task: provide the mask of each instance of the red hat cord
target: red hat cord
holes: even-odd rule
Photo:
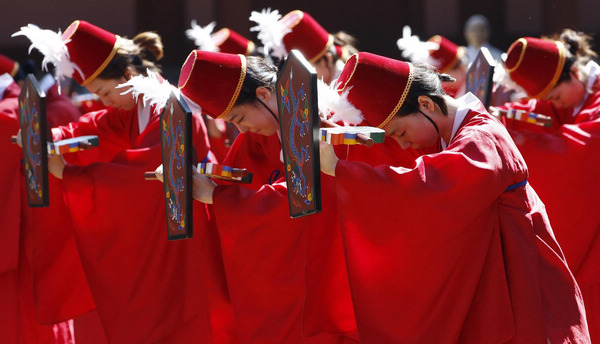
[[[508,50],[505,65],[509,73],[511,79],[524,89],[531,98],[542,98],[548,94],[556,84],[563,70],[567,54],[565,47],[562,42],[529,37],[519,39],[512,44]]]
[[[241,90],[246,74],[246,59],[244,55],[238,54],[233,54],[209,52],[200,50],[193,50],[187,58],[182,67],[178,83],[178,87],[183,95],[202,108],[203,113],[207,114],[214,118],[221,118],[227,115],[237,100]]]
[[[19,69],[19,63],[11,59],[6,56],[0,54],[0,75],[7,73],[12,77],[14,77],[17,73]]]

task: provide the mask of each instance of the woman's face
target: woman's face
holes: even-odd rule
[[[577,72],[573,71],[572,70],[570,79],[562,82],[553,88],[543,99],[548,100],[557,108],[574,108],[580,105],[582,102],[586,93],[586,89],[583,82],[577,78]]]
[[[415,112],[405,116],[395,116],[388,124],[383,127],[385,131],[386,136],[393,138],[401,147],[403,149],[411,148],[416,149],[420,149],[432,146],[438,142],[438,134],[433,125],[419,112]]]
[[[127,110],[133,109],[136,105],[136,99],[134,99],[130,93],[123,95],[121,93],[126,91],[126,88],[116,88],[117,85],[124,83],[127,81],[124,76],[119,79],[105,79],[97,78],[85,86],[91,93],[98,95],[103,104],[108,107],[110,106]]]
[[[229,113],[223,117],[224,120],[235,124],[239,131],[243,133],[250,132],[266,136],[270,136],[276,133],[279,129],[279,125],[277,121],[265,106],[264,106],[257,100],[253,100],[242,104],[233,106]],[[257,90],[257,95],[273,113],[277,113],[275,98],[272,93],[264,88]]]
[[[317,74],[317,78],[324,81],[326,84],[330,84],[336,76],[336,70],[335,63],[333,60],[333,56],[329,51],[320,59],[313,64],[313,68],[314,67]]]

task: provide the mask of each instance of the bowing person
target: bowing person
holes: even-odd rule
[[[527,93],[529,99],[516,103],[508,103],[503,107],[545,115],[552,118],[552,126],[541,126],[533,121],[523,121],[501,117],[521,151],[531,173],[531,182],[545,204],[557,239],[562,248],[568,263],[583,293],[592,341],[600,341],[600,239],[600,215],[597,211],[598,203],[595,195],[600,191],[600,183],[596,177],[600,172],[600,160],[596,157],[600,146],[600,67],[593,59],[598,55],[590,47],[590,36],[566,28],[552,39],[524,37],[517,40],[509,47],[506,66],[511,79]]]
[[[53,40],[45,39],[49,33],[29,24],[19,32],[32,40],[33,46],[42,51],[64,51],[64,55],[57,60],[51,60],[55,65],[59,79],[63,76],[72,76],[92,93],[97,94],[107,108],[81,117],[79,121],[51,129],[55,140],[87,135],[98,135],[100,144],[93,158],[82,152],[64,157],[73,163],[67,163],[59,156],[50,156],[49,172],[61,181],[68,205],[75,240],[99,317],[109,342],[121,343],[176,342],[188,343],[200,338],[207,343],[235,342],[236,338],[219,249],[218,237],[208,218],[208,209],[202,204],[194,209],[194,227],[202,228],[192,240],[168,242],[165,233],[165,210],[162,185],[144,181],[143,172],[161,162],[161,147],[158,109],[134,99],[116,86],[147,70],[160,71],[158,63],[163,54],[161,39],[156,33],[147,32],[136,35],[133,40],[118,36],[85,21],[77,20]],[[209,156],[209,147],[202,119],[195,113],[193,122],[194,144],[198,157]]]
[[[339,160],[330,145],[321,142],[321,171],[335,177],[351,291],[361,343],[491,343],[512,342],[535,343],[590,343],[581,294],[553,233],[543,204],[527,181],[529,176],[526,164],[505,128],[483,108],[482,104],[470,93],[456,100],[444,93],[440,82],[452,79],[429,68],[366,53],[358,53],[349,60],[337,83],[339,92],[348,92],[348,100],[361,111],[367,122],[380,127],[403,147],[437,146],[437,152],[419,157],[412,169],[383,164],[375,167],[359,162]]]

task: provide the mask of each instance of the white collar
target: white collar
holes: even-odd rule
[[[572,115],[574,117],[580,112],[587,99],[591,93],[591,91],[600,73],[600,67],[597,63],[593,61],[589,61],[584,68],[588,70],[588,77],[586,87],[586,92],[584,97],[581,103],[573,110]]]
[[[144,106],[143,102],[139,102],[138,104],[137,113],[138,118],[139,132],[140,134],[144,131],[147,126],[149,122],[150,113],[152,109],[152,106]]]
[[[0,100],[2,99],[6,90],[14,81],[12,77],[11,77],[9,73],[5,73],[1,75],[0,76]]]
[[[476,107],[480,100],[468,91],[466,94],[456,100],[458,103],[458,107],[455,114],[454,119],[453,127],[451,135],[449,142],[453,142],[452,141],[464,119],[470,110]],[[448,145],[442,138],[441,141],[442,149],[445,150]]]

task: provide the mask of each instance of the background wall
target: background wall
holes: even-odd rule
[[[166,77],[172,81],[176,80],[180,66],[195,45],[185,37],[185,30],[190,27],[191,20],[195,18],[202,27],[215,19],[218,28],[229,27],[251,39],[256,39],[255,34],[248,31],[252,24],[248,20],[251,11],[269,7],[277,9],[283,14],[295,9],[301,9],[307,11],[330,32],[344,30],[358,38],[360,50],[368,51],[396,58],[401,58],[395,42],[401,35],[403,25],[410,25],[414,33],[425,39],[436,34],[444,35],[459,44],[465,44],[462,32],[465,21],[471,14],[482,13],[490,20],[492,27],[491,43],[504,50],[518,37],[548,35],[567,27],[591,33],[600,32],[600,21],[596,18],[600,10],[600,1],[596,0],[426,0],[422,1],[402,0],[357,1],[350,6],[348,1],[341,6],[339,1],[321,0],[288,1],[256,0],[103,0],[99,1],[77,0],[21,0],[10,4],[10,10],[3,13],[0,22],[0,52],[20,61],[27,56],[28,39],[9,37],[21,27],[29,23],[53,30],[64,29],[75,19],[84,19],[115,33],[129,37],[146,30],[154,30],[162,35],[165,46],[165,58],[162,62]],[[35,59],[42,59],[34,54]]]

